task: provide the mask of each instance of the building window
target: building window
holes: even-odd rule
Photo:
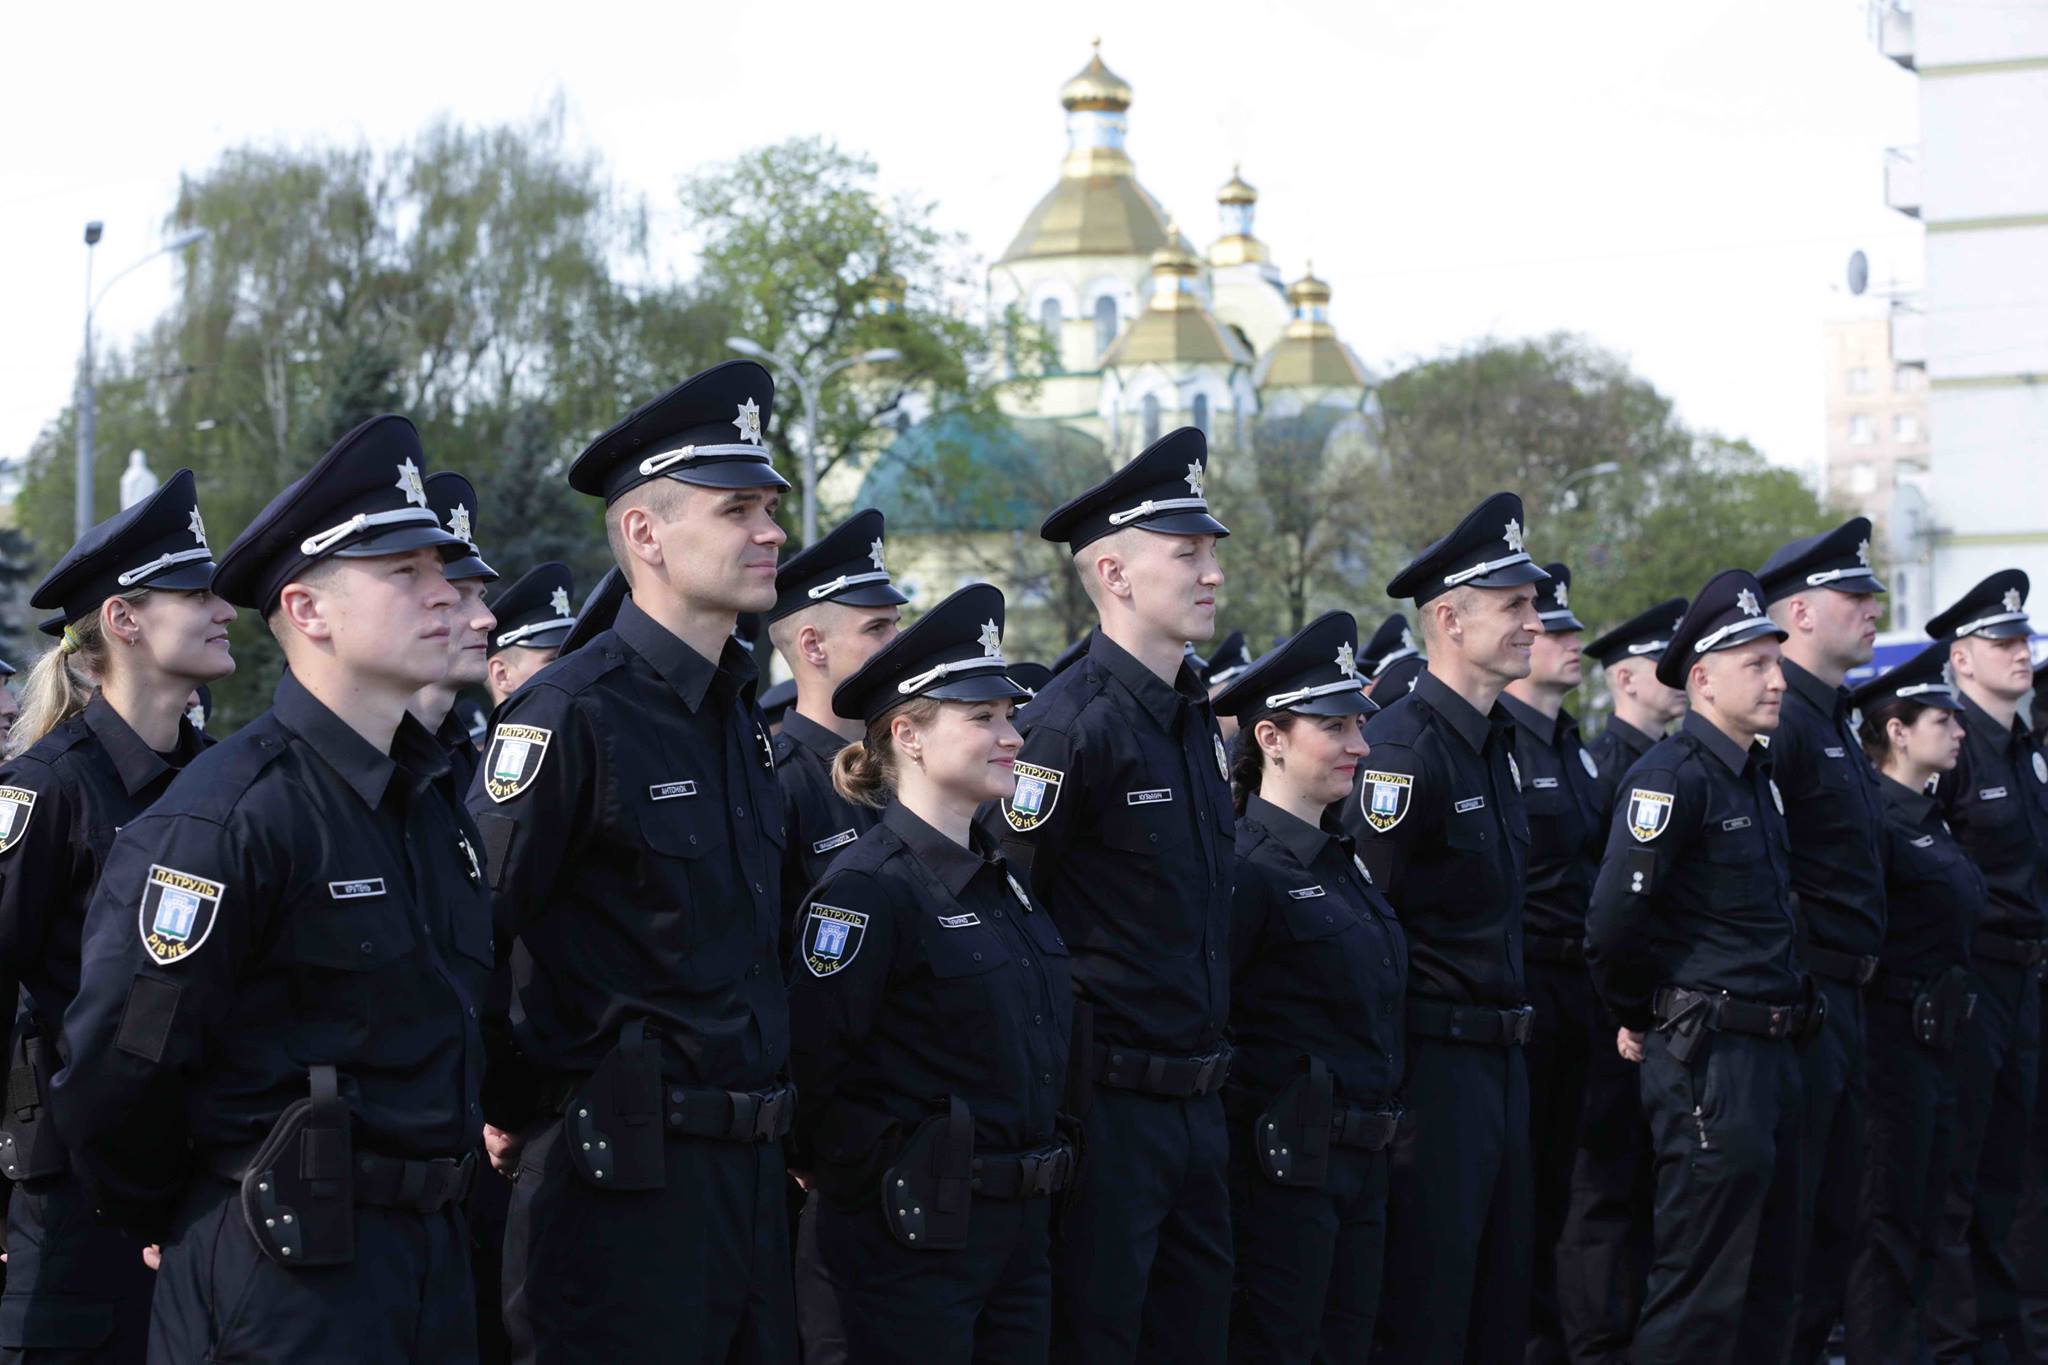
[[[1872,377],[1868,367],[1851,367],[1846,374],[1846,387],[1848,392],[1855,393],[1870,392],[1872,384]]]
[[[1157,441],[1161,434],[1161,407],[1157,394],[1148,394],[1143,398],[1141,406],[1143,443],[1148,446]]]
[[[1099,359],[1109,348],[1118,333],[1118,312],[1115,298],[1106,295],[1097,299],[1094,308],[1094,322],[1096,353]]]
[[[1873,429],[1871,419],[1867,414],[1858,414],[1850,416],[1848,438],[1851,444],[1870,444],[1873,439]]]
[[[1063,337],[1063,310],[1058,298],[1047,298],[1042,302],[1040,312],[1040,327],[1052,349],[1048,367],[1051,373],[1061,372],[1061,352]]]
[[[1206,438],[1210,433],[1210,403],[1207,394],[1197,394],[1193,400],[1191,410],[1192,424],[1200,430]]]
[[[1900,365],[1893,367],[1893,389],[1897,392],[1918,392],[1924,385],[1924,372],[1917,366]]]
[[[1849,490],[1852,495],[1864,496],[1876,492],[1877,482],[1875,466],[1870,460],[1856,461],[1851,467],[1849,473]]]
[[[1916,414],[1908,413],[1895,414],[1893,421],[1893,432],[1895,440],[1902,443],[1916,443],[1923,439],[1919,420]]]

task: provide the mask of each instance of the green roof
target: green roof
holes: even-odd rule
[[[879,508],[887,518],[891,534],[975,531],[1033,530],[1059,502],[1107,474],[1108,462],[1100,440],[1056,421],[951,413],[933,418],[899,435],[866,472],[856,505]]]

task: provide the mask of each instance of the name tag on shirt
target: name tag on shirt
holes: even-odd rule
[[[1554,789],[1559,787],[1559,779],[1552,777],[1539,777],[1532,780],[1531,786],[1535,789],[1540,790]]]
[[[330,881],[329,888],[331,897],[338,900],[381,896],[386,894],[385,880],[380,877],[344,881]]]
[[[2003,786],[1979,790],[1978,799],[1987,801],[2006,798],[2008,794],[2007,789]]]
[[[835,849],[854,842],[858,837],[857,831],[848,829],[816,842],[811,845],[813,853],[821,853]]]
[[[1846,752],[1845,748],[1838,746],[1824,747],[1823,752],[1826,757],[1832,759],[1841,759],[1845,757]]]
[[[650,799],[657,801],[693,796],[697,795],[697,784],[691,780],[684,780],[651,785],[648,790]]]
[[[1296,900],[1305,900],[1323,897],[1326,893],[1324,887],[1319,885],[1304,888],[1290,889],[1287,893],[1290,898]]]
[[[1133,806],[1170,802],[1173,798],[1172,789],[1167,788],[1134,791],[1127,793],[1127,804]]]
[[[962,914],[947,916],[938,916],[938,922],[941,927],[948,929],[958,929],[975,926],[981,923],[977,914],[970,912]]]
[[[1750,827],[1752,822],[1749,816],[1739,816],[1721,822],[1721,828],[1725,831],[1734,831]]]
[[[1461,814],[1479,810],[1485,807],[1485,799],[1482,795],[1458,801],[1454,804],[1454,811]]]

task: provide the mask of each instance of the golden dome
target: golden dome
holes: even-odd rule
[[[1093,43],[1094,51],[1088,64],[1061,87],[1061,104],[1068,110],[1124,111],[1132,104],[1133,93],[1129,84],[1107,68],[1100,57],[1100,38]]]
[[[1058,256],[1145,256],[1169,242],[1165,217],[1156,202],[1130,174],[1062,177],[1035,207],[1003,255],[1001,261]]]
[[[1339,341],[1327,314],[1331,291],[1329,284],[1315,276],[1311,265],[1306,267],[1303,276],[1289,285],[1285,294],[1295,313],[1280,341],[1268,353],[1257,381],[1262,389],[1301,388],[1363,392],[1370,381],[1350,351]]]
[[[1301,278],[1291,283],[1286,290],[1286,297],[1289,303],[1299,309],[1305,306],[1327,306],[1331,297],[1331,287],[1313,274],[1311,262]]]
[[[1234,165],[1231,179],[1220,188],[1217,196],[1219,204],[1230,205],[1247,205],[1256,203],[1258,196],[1257,189],[1241,178],[1241,168]]]
[[[1185,245],[1175,225],[1170,220],[1166,226],[1164,243],[1150,255],[1152,275],[1193,276],[1200,271],[1200,262]]]

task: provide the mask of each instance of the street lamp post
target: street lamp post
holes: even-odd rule
[[[832,362],[807,374],[788,360],[747,338],[728,337],[726,343],[730,349],[767,363],[795,385],[802,406],[805,437],[800,466],[803,490],[802,533],[804,545],[814,544],[817,535],[816,492],[818,444],[817,421],[817,402],[827,381],[841,370],[857,364],[885,364],[901,359],[901,352],[894,348],[875,348]]]
[[[93,480],[95,457],[96,394],[94,376],[93,324],[97,307],[114,284],[144,264],[163,255],[196,245],[210,236],[210,229],[197,227],[184,231],[115,274],[95,295],[92,289],[93,248],[103,235],[103,225],[97,220],[87,223],[84,236],[88,257],[83,351],[77,395],[76,444],[75,538],[82,538],[95,521]]]
[[[1602,461],[1574,471],[1558,484],[1553,493],[1553,498],[1556,505],[1561,506],[1566,491],[1576,484],[1591,479],[1613,475],[1621,471],[1622,466],[1617,461]]]

